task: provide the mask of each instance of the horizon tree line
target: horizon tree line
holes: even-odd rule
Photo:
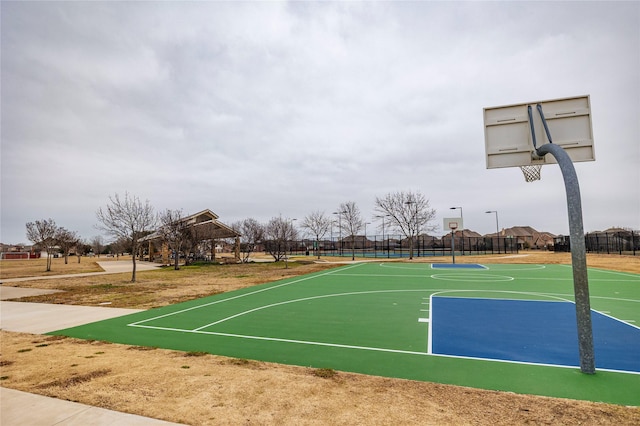
[[[99,223],[96,227],[114,238],[113,246],[130,248],[132,255],[132,283],[136,280],[136,255],[141,251],[140,239],[156,230],[162,238],[174,252],[174,268],[179,270],[179,253],[191,250],[199,238],[185,226],[181,210],[165,210],[157,215],[148,200],[143,201],[125,191],[124,198],[117,194],[109,197],[109,203],[95,213]],[[385,221],[388,230],[402,234],[411,241],[422,231],[436,230],[436,226],[431,223],[435,218],[435,210],[431,208],[425,196],[419,192],[399,191],[375,199],[376,218],[383,218],[383,228]],[[292,241],[298,238],[298,232],[293,223],[296,219],[285,218],[280,215],[263,224],[251,217],[234,223],[230,227],[241,234],[242,253],[241,262],[248,262],[251,254],[261,243],[276,262],[287,259],[286,255]],[[51,271],[51,258],[57,246],[64,255],[66,264],[72,248],[84,247],[82,251],[77,249],[78,261],[89,245],[99,256],[105,246],[101,236],[94,237],[89,243],[82,242],[77,233],[57,226],[52,218],[27,223],[27,239],[47,251],[47,271]],[[367,224],[355,202],[347,201],[339,204],[338,209],[329,215],[323,211],[315,210],[302,219],[300,226],[315,237],[314,254],[320,257],[319,244],[336,221],[331,216],[337,216],[339,232],[350,239],[352,259],[355,260],[355,241],[358,234]],[[411,245],[410,259],[413,258],[413,245]]]

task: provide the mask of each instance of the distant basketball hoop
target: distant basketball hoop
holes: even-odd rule
[[[455,232],[458,228],[462,228],[463,225],[461,216],[454,218],[443,218],[443,228],[451,231],[451,245],[452,263],[455,264]]]
[[[445,226],[443,226],[445,230],[455,231],[457,229],[462,227],[462,218],[458,217],[456,218],[444,218],[443,225]]]

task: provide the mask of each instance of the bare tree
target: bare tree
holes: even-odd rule
[[[318,259],[320,259],[320,253],[319,244],[320,240],[326,235],[330,228],[331,224],[331,218],[326,216],[324,212],[314,211],[303,219],[301,226],[306,229],[315,236],[315,249]]]
[[[133,252],[131,242],[128,238],[121,237],[116,239],[116,240],[109,244],[110,249],[113,250],[113,254],[115,254],[117,259],[121,255],[128,252]]]
[[[47,252],[46,270],[47,272],[51,271],[51,261],[56,243],[56,233],[58,228],[54,220],[50,218],[51,219],[44,219],[40,221],[30,222],[26,224],[27,238],[41,249]]]
[[[194,251],[197,249],[196,257],[205,256],[207,252],[211,253],[211,260],[214,261],[215,247],[214,233],[211,226],[191,226],[187,232],[187,238],[185,241],[185,246],[184,250],[189,252]],[[185,260],[185,264],[190,264],[190,258],[188,255]]]
[[[182,250],[185,256],[185,266],[191,265],[191,255],[199,244],[202,238],[196,227],[191,226],[184,230],[184,238],[182,246]]]
[[[283,218],[280,216],[271,219],[264,228],[264,240],[265,248],[274,258],[276,262],[285,259],[286,261],[286,254],[289,248],[289,243],[297,237],[297,232],[291,220]]]
[[[179,271],[179,258],[185,242],[188,238],[188,224],[183,220],[183,216],[181,210],[170,210],[168,209],[160,214],[160,225],[159,232],[163,239],[174,252],[174,269]]]
[[[410,255],[410,259],[413,259],[414,238],[418,236],[421,232],[428,232],[437,229],[436,225],[430,224],[435,220],[436,211],[430,207],[429,202],[424,195],[418,192],[414,193],[410,191],[406,192],[400,191],[401,192],[389,193],[383,198],[376,198],[375,205],[375,210],[389,218],[388,224],[391,229],[402,234],[409,239]]]
[[[102,236],[94,236],[91,240],[89,244],[90,244],[95,254],[99,257],[100,257],[100,255],[104,249],[104,240]]]
[[[110,202],[105,208],[100,208],[96,213],[99,223],[98,228],[117,238],[122,238],[128,240],[132,248],[132,255],[133,269],[131,282],[135,282],[136,278],[136,256],[140,246],[139,240],[145,233],[150,231],[155,227],[157,220],[153,207],[150,205],[148,200],[143,203],[136,197],[125,193],[124,198],[120,198],[117,194],[109,198]]]
[[[352,254],[352,260],[355,260],[355,242],[357,234],[364,226],[364,222],[361,216],[360,211],[354,201],[349,201],[341,204],[338,213],[340,217],[339,225],[341,226],[341,230],[344,235],[348,235],[351,242]]]
[[[91,245],[81,239],[79,239],[76,245],[76,250],[75,250],[78,262],[79,263],[81,263],[81,257],[87,253],[91,248]]]
[[[242,262],[245,263],[249,262],[250,256],[255,250],[258,244],[262,242],[265,232],[265,227],[256,220],[252,218],[248,218],[237,222],[231,225],[232,229],[241,234],[240,238],[242,257]]]
[[[79,243],[80,239],[76,232],[67,230],[66,228],[61,227],[57,229],[55,237],[58,245],[62,251],[65,260],[65,264],[68,264],[68,259],[71,249],[76,247]]]

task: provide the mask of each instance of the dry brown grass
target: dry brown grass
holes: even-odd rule
[[[449,425],[578,424],[623,425],[640,424],[640,409],[588,402],[521,395],[430,383],[385,378],[283,365],[209,355],[195,356],[182,352],[47,336],[2,332],[2,386],[125,412],[194,425],[278,424],[287,425],[426,424]]]
[[[291,262],[286,270],[283,263],[268,263],[211,265],[198,265],[191,267],[182,267],[177,271],[170,267],[149,271],[141,271],[137,273],[137,282],[131,283],[131,272],[85,277],[71,277],[43,280],[24,281],[10,284],[14,286],[62,290],[65,292],[19,299],[28,302],[104,306],[126,308],[146,309],[168,305],[289,277],[335,267],[335,265]]]
[[[94,272],[103,272],[103,270],[96,262],[108,261],[112,258],[103,257],[99,258],[80,257],[80,264],[76,256],[70,256],[66,265],[63,258],[53,258],[50,272],[46,272],[46,258],[23,260],[0,260],[0,279],[20,278],[25,277],[48,276],[67,274],[72,274]]]
[[[79,402],[100,407],[194,425],[223,424],[280,424],[289,425],[340,424],[423,424],[456,425],[569,424],[627,425],[640,424],[640,408],[497,392],[431,383],[377,377],[215,356],[52,336],[43,336],[1,331],[1,384],[6,387]],[[17,283],[22,286],[56,288],[66,290],[59,299],[40,299],[61,303],[96,304],[111,300],[113,306],[142,308],[167,304],[331,267],[327,265],[291,263],[289,270],[275,264],[236,265],[139,272],[139,283],[129,284],[129,273],[123,274]],[[531,252],[526,257],[484,256],[480,257],[460,256],[455,259],[460,262],[505,263],[570,263],[570,255],[561,253]],[[613,256],[589,256],[588,263],[592,267],[640,273],[640,258]],[[447,257],[414,261],[451,261]]]

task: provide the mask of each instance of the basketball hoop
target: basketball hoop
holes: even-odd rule
[[[541,179],[541,172],[542,164],[534,164],[532,165],[519,166],[525,178],[526,182],[532,182]]]
[[[454,218],[444,218],[443,221],[443,229],[452,233],[454,233],[458,229],[463,229],[463,225],[462,218],[460,217],[456,217]]]

